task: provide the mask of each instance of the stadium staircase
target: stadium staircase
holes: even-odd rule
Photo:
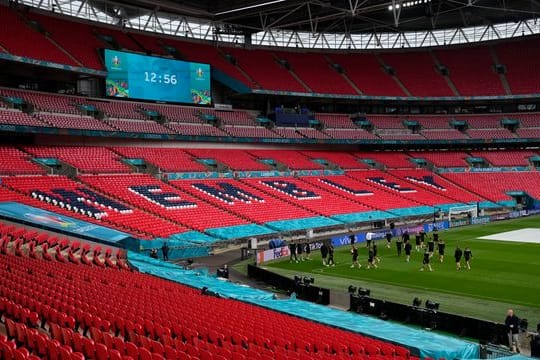
[[[386,64],[385,63],[381,56],[377,54],[373,55],[375,56],[378,62],[382,67],[395,82],[398,86],[403,92],[406,96],[411,97],[412,95],[411,93],[401,81],[399,78],[399,74],[397,74],[393,68]],[[394,70],[391,72],[387,72],[391,68]]]
[[[358,95],[363,95],[363,93],[354,82],[350,79],[345,71],[340,67],[341,71],[336,70],[338,69],[333,69],[338,73],[340,77],[342,77],[345,82],[352,88],[353,88],[357,96]],[[323,55],[322,55],[325,60],[329,65],[329,66],[338,65],[339,67],[339,64],[334,64],[330,58],[325,54]]]
[[[501,72],[503,73],[498,73],[499,78],[504,89],[506,95],[512,95],[512,92],[509,84],[506,77],[505,72]],[[497,65],[498,64],[502,64],[500,61],[495,49],[493,46],[488,46],[490,54],[492,58],[493,64]]]
[[[304,89],[305,91],[309,92],[313,92],[311,88],[297,75],[292,67],[288,66],[286,66],[280,62],[284,60],[280,58],[274,53],[270,53],[269,55],[286,71],[291,75],[294,80],[300,84]]]
[[[457,88],[450,77],[446,74],[441,74],[446,82],[448,86],[451,90],[454,96],[461,96]],[[433,60],[437,68],[438,69],[442,69],[444,65],[442,65],[434,51],[429,51],[429,53]]]

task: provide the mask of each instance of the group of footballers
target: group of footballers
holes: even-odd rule
[[[444,263],[445,249],[446,245],[444,241],[439,235],[436,228],[435,228],[431,236],[427,236],[423,230],[417,233],[415,237],[415,249],[417,252],[424,251],[422,263],[421,271],[427,270],[432,271],[431,260],[434,254],[436,244],[440,263]],[[404,247],[406,258],[406,262],[410,262],[412,247],[409,231],[404,231],[401,236],[396,239],[397,254],[400,256]],[[461,267],[462,258],[464,258],[467,270],[471,269],[472,250],[467,246],[463,251],[458,244],[454,252],[454,256],[457,270],[461,270],[462,266]],[[390,249],[392,237],[392,231],[386,232],[387,247]]]
[[[437,249],[439,263],[444,262],[446,244],[439,234],[436,228],[433,232],[430,237],[423,231],[418,232],[415,236],[415,250],[418,252],[423,251],[422,266],[419,271],[433,271],[431,264],[432,258],[435,253],[435,246]],[[290,257],[290,263],[295,262],[311,260],[310,255],[311,250],[309,243],[289,243]],[[396,243],[397,255],[401,256],[403,249],[405,253],[405,261],[410,262],[411,254],[413,246],[410,235],[408,231],[404,231],[401,236],[396,238]],[[366,235],[366,246],[368,250],[367,269],[376,268],[381,259],[378,256],[377,244],[372,239],[372,232]],[[471,270],[472,250],[467,246],[463,251],[458,244],[454,252],[454,257],[456,265],[456,270],[462,270],[462,260],[465,259],[465,269]],[[334,254],[334,246],[325,242],[320,248],[323,266],[330,267],[335,267]],[[363,268],[359,261],[359,253],[357,244],[355,244],[356,237],[353,235],[349,236],[351,247],[350,251],[352,258],[351,268]],[[391,244],[393,235],[390,229],[385,235],[387,248],[391,248]]]

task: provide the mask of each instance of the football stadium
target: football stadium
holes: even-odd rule
[[[537,0],[184,0],[0,0],[0,359],[11,360],[183,360],[432,359],[525,359],[540,356],[540,4]]]

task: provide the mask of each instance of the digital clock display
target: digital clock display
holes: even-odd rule
[[[210,66],[206,64],[174,60],[106,49],[104,51],[105,61],[108,73],[106,80],[106,96],[161,101],[207,105],[211,103]]]

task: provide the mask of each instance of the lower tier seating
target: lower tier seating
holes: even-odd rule
[[[491,173],[465,173],[461,174],[451,173],[444,174],[444,177],[465,188],[470,189],[485,198],[494,202],[508,200],[513,198],[506,193],[510,191],[522,191],[527,193],[535,199],[540,199],[540,177],[538,172],[493,172]]]
[[[81,176],[81,181],[100,191],[112,197],[117,198],[140,209],[145,209],[163,218],[168,219],[176,223],[180,223],[200,231],[211,228],[223,227],[236,225],[247,224],[248,221],[193,197],[186,193],[170,186],[148,175],[138,174],[139,175],[121,176]]]
[[[296,360],[313,359],[387,358],[408,359],[411,353],[404,348],[347,331],[312,322],[235,300],[205,295],[198,290],[140,273],[17,256],[7,253],[0,255],[0,266],[4,275],[0,279],[0,297],[9,339],[1,338],[0,345],[10,341],[26,349],[35,357],[53,359],[127,359],[152,360],[197,359],[212,360],[235,359],[245,360],[292,359]]]
[[[196,181],[180,180],[170,181],[175,187],[183,191],[191,194],[227,211],[233,212],[244,218],[249,219],[256,223],[262,224],[270,221],[314,217],[316,213],[301,207],[296,203],[288,199],[282,199],[277,195],[273,195],[266,193],[261,189],[257,187],[257,181],[224,179],[212,180]]]
[[[13,200],[22,200],[23,203],[87,221],[113,227],[140,237],[166,237],[172,234],[179,233],[186,231],[184,226],[176,224],[143,211],[136,209],[95,192],[83,185],[62,176],[32,176],[30,177],[7,177],[2,179],[2,184],[6,187],[14,190],[25,196],[18,197]]]

